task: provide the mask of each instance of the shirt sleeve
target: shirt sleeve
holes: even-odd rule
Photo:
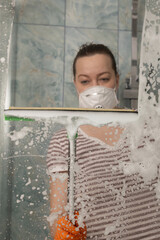
[[[50,142],[48,150],[46,162],[47,162],[47,166],[48,174],[51,175],[52,173],[68,171],[68,156],[69,142],[67,136],[67,134],[65,130],[61,130],[53,136]]]

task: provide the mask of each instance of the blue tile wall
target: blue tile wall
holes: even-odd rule
[[[12,79],[15,83],[13,90],[15,91],[14,104],[16,106],[21,106],[25,107],[30,106],[39,107],[52,106],[61,106],[62,100],[63,75],[64,57],[64,27],[48,26],[35,25],[19,24],[15,24],[14,27],[17,34],[16,45],[17,43],[16,50],[14,54],[16,57],[16,67],[13,60],[13,64],[16,70],[12,68],[13,72],[12,75]]]
[[[132,0],[119,0],[119,30],[126,30],[131,31],[132,19],[131,13],[132,9]]]
[[[67,26],[76,27],[94,28],[111,29],[117,29],[118,8],[118,1],[116,0],[98,0],[100,1],[94,0],[80,0],[82,1],[74,0],[67,0],[66,11],[66,24]]]
[[[120,85],[118,95],[122,107],[130,107],[128,102],[124,101],[123,96],[123,89],[125,85],[125,79],[130,74],[131,54],[131,18],[132,0],[64,0],[34,0],[30,1],[20,0],[16,0],[16,13],[14,21],[14,36],[12,40],[12,46],[14,46],[11,58],[11,80],[12,84],[11,101],[11,106],[32,107],[77,107],[78,103],[77,94],[74,88],[72,73],[72,63],[75,55],[80,45],[86,42],[93,42],[106,44],[111,48],[116,58],[118,67],[120,70]],[[141,13],[138,19],[139,23],[138,31],[139,45],[140,43],[144,11],[144,0],[139,0],[139,10]]]
[[[22,23],[46,25],[53,25],[64,26],[65,16],[65,0],[57,0],[59,1],[51,0],[34,0],[30,1],[22,0],[15,0],[16,4],[16,9],[15,7],[16,13],[14,22],[18,23]]]

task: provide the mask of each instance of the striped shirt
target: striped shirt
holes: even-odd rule
[[[155,239],[160,240],[160,202],[158,202],[154,188],[154,184],[158,181],[154,180],[150,185],[145,185],[141,176],[137,174],[131,175],[124,175],[123,171],[120,167],[121,164],[130,162],[129,156],[130,150],[125,137],[122,138],[114,147],[110,146],[95,138],[87,136],[82,130],[79,130],[78,137],[76,140],[76,162],[77,166],[76,170],[75,187],[75,208],[86,217],[84,218],[87,228],[87,239],[110,240],[120,239],[123,240],[138,240],[142,239],[149,240]],[[66,132],[65,130],[61,130],[52,137],[48,151],[47,160],[47,164],[49,172],[52,173],[60,171],[65,171],[68,169],[69,153],[69,143]]]

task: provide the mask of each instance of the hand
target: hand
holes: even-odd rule
[[[75,225],[72,224],[68,219],[68,217],[64,216],[57,221],[57,226],[56,233],[54,239],[55,240],[66,240],[64,239],[71,240],[86,240],[87,231],[85,223],[83,228],[78,226],[77,220],[75,221]],[[75,219],[77,219],[78,211],[77,213],[76,211],[75,216],[76,214]]]

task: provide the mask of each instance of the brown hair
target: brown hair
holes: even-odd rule
[[[110,56],[112,63],[113,71],[114,69],[116,76],[118,73],[116,65],[116,62],[113,54],[110,49],[106,46],[102,44],[87,43],[82,45],[81,46],[78,52],[75,57],[74,61],[73,62],[73,75],[75,79],[76,71],[76,62],[78,58],[87,56],[91,56],[95,54],[104,54]]]

